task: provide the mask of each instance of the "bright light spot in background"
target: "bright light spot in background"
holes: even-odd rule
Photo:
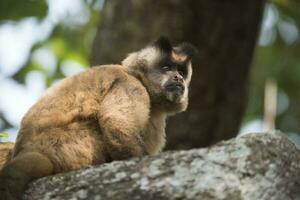
[[[273,28],[279,19],[279,14],[277,9],[274,5],[270,4],[267,4],[266,7],[265,14],[264,12],[263,24],[263,28],[270,29],[268,28]]]
[[[259,41],[259,45],[263,46],[267,46],[272,44],[275,40],[277,35],[276,31],[273,29],[262,29],[262,33],[263,32],[260,36]]]
[[[76,62],[75,62],[71,60],[65,60],[67,61],[63,61],[61,65],[61,70],[64,75],[68,77],[69,76],[76,74],[85,70],[85,67]]]
[[[294,20],[290,18],[286,19],[288,20],[280,20],[278,28],[279,28],[279,32],[281,36],[285,42],[286,44],[290,45],[296,42],[297,42],[299,35],[299,31],[296,24]]]
[[[1,83],[0,88],[0,92],[1,96],[0,101],[0,108],[7,120],[13,125],[17,127],[18,126],[20,122],[22,117],[30,106],[37,100],[37,94],[33,92],[28,90],[24,85],[19,84],[11,79],[6,79],[6,78],[0,80]]]
[[[42,72],[38,71],[32,71],[28,73],[25,80],[26,88],[29,92],[30,91],[29,93],[34,96],[37,97],[41,96],[42,92],[46,89],[46,83],[45,85],[46,79],[46,77]]]
[[[37,20],[34,18],[27,18],[17,23],[6,23],[1,26],[0,27],[0,73],[7,77],[12,75],[19,70],[21,66],[25,64],[29,55],[31,47],[33,44],[45,37],[45,35],[38,29],[39,27]]]
[[[265,46],[269,45],[273,43],[276,37],[276,32],[275,27],[274,29],[276,23],[278,22],[279,16],[277,8],[273,5],[271,4],[267,4],[265,8],[265,10],[262,25],[259,41],[259,43],[261,46]]]
[[[48,75],[53,75],[55,71],[57,63],[56,57],[55,56],[52,52],[52,51],[47,48],[41,48],[34,51],[31,59],[33,60],[31,61],[38,63],[41,67],[45,69]]]
[[[46,19],[56,24],[60,22],[62,22],[66,25],[70,25],[71,28],[74,25],[80,25],[84,24],[88,21],[90,16],[89,13],[88,8],[87,8],[82,0],[48,0],[49,9],[49,13]]]
[[[289,101],[288,97],[285,92],[280,90],[278,93],[277,108],[277,113],[275,114],[279,115],[286,111],[288,109],[289,105]]]
[[[15,141],[15,139],[19,125],[23,116],[27,111],[37,100],[45,89],[45,75],[40,72],[34,71],[28,74],[25,81],[25,86],[18,83],[11,79],[5,78],[0,79],[1,84],[0,87],[0,109],[3,113],[4,117],[8,120],[8,122],[14,126],[14,128],[9,129],[2,131],[9,134],[9,138],[2,139],[5,141]]]
[[[278,31],[281,37],[285,42],[286,44],[290,45],[298,41],[299,35],[299,31],[296,23],[292,18],[282,17],[280,19],[279,14],[277,9],[274,5],[270,4],[267,4],[265,10],[262,25],[259,41],[260,46],[266,46],[270,45],[275,41],[277,34],[277,29],[276,29],[278,26]]]

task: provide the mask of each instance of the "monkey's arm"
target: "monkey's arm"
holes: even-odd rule
[[[112,88],[108,94],[107,93],[101,104],[101,108],[98,114],[98,118],[106,147],[110,157],[114,160],[118,160],[127,159],[136,156],[141,156],[147,154],[142,135],[149,118],[149,98],[147,92],[141,84],[135,80],[133,81],[116,80],[113,84]]]

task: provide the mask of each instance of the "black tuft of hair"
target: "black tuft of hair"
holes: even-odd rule
[[[179,52],[177,53],[182,53],[186,55],[190,58],[191,58],[196,54],[198,53],[198,49],[193,45],[189,43],[185,42],[175,47],[175,51]]]
[[[162,52],[166,53],[170,53],[172,50],[172,46],[169,39],[167,37],[163,36],[162,36],[152,45],[159,48]]]

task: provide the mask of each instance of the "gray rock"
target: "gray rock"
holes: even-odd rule
[[[300,152],[295,146],[285,135],[278,133],[261,133],[259,134],[250,134],[217,144],[209,148],[184,151],[164,152],[157,156],[125,161],[118,161],[71,172],[43,178],[32,183],[26,193],[25,199],[48,200],[60,199],[67,200],[87,199],[94,200],[123,200],[128,199],[132,200],[139,199],[148,200],[152,199],[169,200],[186,199],[194,200],[198,199],[205,200],[221,199],[236,200],[300,200]]]

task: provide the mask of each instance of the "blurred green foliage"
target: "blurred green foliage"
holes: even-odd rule
[[[71,60],[85,67],[89,67],[89,57],[91,50],[93,36],[96,31],[97,26],[99,18],[99,11],[93,7],[95,3],[96,5],[96,1],[90,1],[90,3],[83,1],[85,6],[89,11],[90,17],[87,23],[80,25],[76,25],[70,26],[68,23],[68,18],[67,20],[57,24],[50,35],[46,40],[36,44],[32,48],[32,50],[27,62],[13,77],[17,82],[23,83],[28,73],[34,70],[42,72],[47,76],[47,81],[46,85],[50,86],[54,81],[65,77],[61,70],[61,66],[62,62],[67,60]],[[56,59],[57,66],[55,68],[55,73],[49,75],[44,67],[37,63],[32,60],[32,56],[34,52],[42,48],[50,50],[54,55]]]
[[[25,17],[35,16],[36,17],[41,19],[42,18],[47,14],[47,11],[48,7],[46,1],[40,0],[1,0],[0,3],[0,20],[19,20]]]
[[[73,22],[75,17],[70,15],[67,11],[64,11],[65,17],[57,22],[48,19],[54,26],[47,38],[34,44],[31,48],[30,53],[26,62],[17,72],[10,77],[12,79],[21,84],[25,84],[26,79],[31,72],[41,72],[46,77],[45,84],[48,87],[52,85],[56,81],[65,77],[66,75],[63,71],[63,64],[67,62],[71,62],[85,68],[89,67],[89,57],[94,36],[96,32],[100,14],[99,3],[102,0],[78,0],[82,2],[80,5],[87,11],[88,20],[78,23]],[[47,1],[43,0],[27,0],[23,1],[19,0],[4,0],[0,2],[0,26],[6,23],[12,24],[16,24],[29,17],[38,19],[40,24],[46,19],[50,11],[50,7],[48,4],[51,0]],[[44,66],[42,62],[37,62],[34,58],[34,54],[42,49],[47,50],[55,59],[55,65],[53,72],[49,72],[48,66]],[[4,130],[13,127],[11,123],[6,119],[4,113],[0,109],[0,129]],[[77,17],[80,18],[82,17],[79,12]],[[60,3],[59,1],[55,1],[56,3]]]
[[[6,133],[0,133],[0,138],[7,138],[8,136],[8,134]]]
[[[263,116],[263,103],[265,83],[267,79],[274,79],[277,83],[279,92],[278,97],[278,115],[276,119],[276,128],[286,132],[295,132],[300,133],[300,66],[300,34],[299,30],[300,26],[300,1],[296,0],[273,0],[268,2],[268,6],[273,11],[273,23],[266,25],[269,26],[270,37],[274,38],[267,44],[260,46],[256,49],[256,55],[253,63],[250,84],[249,104],[244,121],[254,120],[255,119]]]

